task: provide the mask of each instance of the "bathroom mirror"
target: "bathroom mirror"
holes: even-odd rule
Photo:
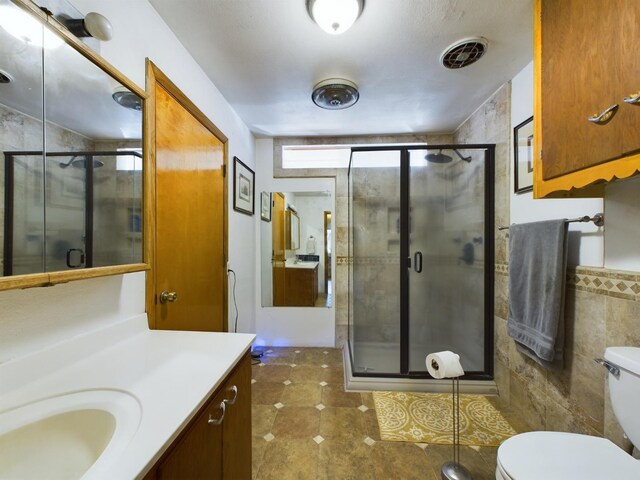
[[[286,237],[287,241],[286,246],[287,249],[295,251],[300,248],[300,224],[298,214],[290,208],[286,210],[286,223],[285,221]]]
[[[1,273],[0,288],[21,287],[145,269],[143,262],[143,147],[142,143],[144,92],[69,34],[56,20],[36,9],[31,3],[0,0],[0,148],[0,191],[2,228],[0,246]]]
[[[261,221],[261,294],[263,307],[332,307],[332,249],[333,229],[331,220],[333,207],[332,195],[328,192],[318,191],[314,192],[272,192],[271,222]]]

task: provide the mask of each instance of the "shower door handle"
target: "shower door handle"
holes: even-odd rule
[[[414,268],[415,272],[420,273],[422,272],[423,264],[422,252],[418,251],[414,253]]]

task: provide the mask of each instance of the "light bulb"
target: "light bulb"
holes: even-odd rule
[[[307,5],[311,16],[318,25],[327,33],[335,35],[342,34],[352,26],[359,16],[362,10],[363,1],[359,0],[309,0]]]

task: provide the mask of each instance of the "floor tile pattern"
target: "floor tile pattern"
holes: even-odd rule
[[[436,480],[440,478],[440,466],[451,458],[451,446],[381,441],[371,393],[352,393],[344,391],[342,353],[340,349],[291,347],[265,347],[261,365],[253,365],[252,402],[253,452],[253,478],[257,480],[307,480],[375,479],[380,480]],[[475,480],[494,479],[496,447],[461,447],[461,461],[472,473]],[[529,430],[519,418],[495,398],[492,402],[518,431]]]

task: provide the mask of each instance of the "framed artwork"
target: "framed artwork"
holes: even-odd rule
[[[271,207],[272,203],[271,196],[271,192],[261,192],[261,218],[263,221],[270,222],[271,220]]]
[[[514,127],[514,189],[515,193],[522,193],[532,191],[533,187],[533,116]]]
[[[236,211],[249,215],[254,215],[255,174],[254,171],[247,166],[238,158],[234,156],[234,183],[233,192],[234,196],[233,207]]]

